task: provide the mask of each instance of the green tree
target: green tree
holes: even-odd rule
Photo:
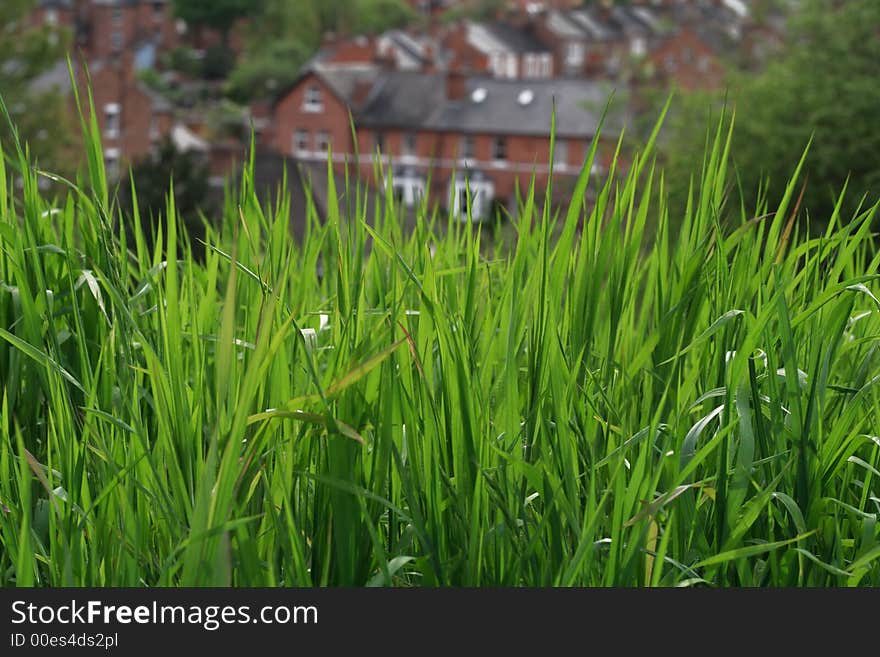
[[[154,226],[160,216],[165,216],[167,195],[173,182],[175,206],[185,225],[192,242],[194,251],[199,253],[201,248],[195,238],[204,237],[202,213],[210,217],[213,211],[208,181],[209,177],[209,168],[198,153],[178,151],[170,139],[166,138],[159,145],[153,154],[136,163],[131,169],[129,177],[119,188],[120,201],[128,216],[133,216],[133,201],[131,195],[132,180],[136,191],[138,210],[145,235],[151,239]]]
[[[866,195],[869,203],[880,198],[880,47],[880,4],[875,0],[805,0],[801,11],[791,20],[786,51],[762,73],[751,77],[744,74],[732,77],[726,103],[736,109],[733,158],[748,208],[755,209],[760,185],[765,181],[770,210],[774,207],[806,146],[812,140],[803,171],[808,182],[801,207],[809,210],[811,224],[820,228],[828,222],[841,189],[849,185],[844,216]],[[687,189],[683,172],[692,167],[695,154],[702,151],[704,133],[692,130],[694,125],[706,125],[706,107],[720,105],[724,99],[697,95],[680,100],[677,126],[667,148],[671,179],[680,192]]]
[[[328,32],[344,35],[369,33],[376,34],[390,28],[409,24],[418,17],[403,0],[300,0],[293,2],[286,0],[263,0],[260,12],[251,18],[246,50],[229,79],[227,92],[234,100],[242,102],[255,98],[271,96],[277,90],[283,88],[297,76],[300,68],[319,48],[324,34]]]
[[[70,159],[63,154],[72,146],[67,112],[61,94],[51,85],[45,83],[45,76],[62,62],[70,36],[62,30],[35,24],[30,21],[37,0],[3,0],[0,4],[0,93],[22,142],[27,144],[33,158],[41,167],[67,173],[67,167],[59,166]],[[0,118],[0,140],[7,155],[11,151],[9,126]]]
[[[223,36],[225,42],[227,41],[229,32],[236,21],[258,11],[262,0],[174,0],[174,8],[177,16],[190,24],[209,27],[218,30]]]

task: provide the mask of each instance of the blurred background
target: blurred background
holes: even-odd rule
[[[738,185],[734,202],[758,213],[779,197],[809,143],[801,208],[810,230],[826,225],[845,186],[844,217],[880,197],[880,2],[874,0],[82,0],[3,0],[0,4],[0,95],[38,167],[75,178],[84,163],[76,91],[85,104],[90,85],[108,178],[118,185],[121,207],[131,209],[131,179],[135,182],[140,215],[150,221],[161,213],[172,177],[178,210],[193,228],[222,203],[224,190],[237,179],[253,142],[256,189],[270,198],[284,179],[292,194],[291,226],[299,234],[307,211],[307,188],[319,214],[326,208],[328,170],[343,190],[346,169],[376,195],[392,194],[415,217],[421,207],[435,207],[452,218],[497,219],[515,213],[519,196],[532,180],[550,203],[567,204],[589,149],[597,149],[591,174],[608,174],[620,143],[618,166],[625,167],[649,135],[671,93],[672,101],[658,144],[672,213],[686,205],[692,176],[699,176],[708,133],[735,114],[731,159]],[[5,124],[0,134],[5,153],[10,153],[10,130]]]

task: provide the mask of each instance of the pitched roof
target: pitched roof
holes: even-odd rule
[[[567,79],[516,81],[480,78],[471,78],[466,83],[467,94],[462,100],[445,103],[433,122],[439,129],[469,133],[483,133],[513,135],[546,135],[550,133],[554,109],[556,114],[556,134],[562,136],[590,136],[596,133],[602,112],[610,94],[610,88],[594,81]],[[485,89],[485,99],[475,103],[474,93],[477,89]]]
[[[443,74],[424,74],[393,72],[382,75],[356,118],[359,124],[367,127],[417,129],[451,132],[514,135],[547,135],[550,131],[555,102],[557,134],[563,136],[584,136],[594,134],[611,88],[598,82],[579,79],[505,80],[482,77],[469,78],[465,81],[466,95],[460,100],[448,100],[445,95],[445,79]],[[612,129],[618,128],[622,117],[618,111],[611,117]],[[476,89],[484,90],[475,96]]]
[[[501,42],[511,51],[518,53],[525,53],[548,52],[551,51],[545,44],[536,37],[532,31],[526,28],[519,28],[502,21],[494,21],[482,24],[483,28],[489,31],[495,38]]]

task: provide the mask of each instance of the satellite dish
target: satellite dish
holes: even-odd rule
[[[517,101],[520,106],[526,106],[530,104],[534,99],[534,92],[530,89],[525,89],[518,94]]]
[[[473,91],[471,97],[473,102],[477,104],[484,102],[487,96],[487,91],[484,87],[479,87]]]

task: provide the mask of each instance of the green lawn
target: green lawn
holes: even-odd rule
[[[89,176],[57,206],[42,196],[24,154],[8,153],[0,189],[0,586],[400,585],[841,586],[880,584],[880,313],[877,254],[870,233],[874,207],[855,217],[822,217],[829,227],[820,237],[805,236],[797,170],[781,207],[740,208],[728,162],[726,129],[712,136],[685,215],[670,217],[650,149],[598,188],[595,208],[576,203],[557,216],[529,195],[522,203],[513,250],[482,246],[479,231],[424,212],[414,231],[405,233],[391,204],[372,226],[331,206],[325,225],[312,218],[303,243],[294,243],[287,224],[287,198],[261,208],[246,178],[208,235],[205,262],[197,262],[175,221],[163,222],[151,249],[140,232],[126,242],[102,169],[96,125],[88,142]],[[573,198],[583,198],[584,174]]]

